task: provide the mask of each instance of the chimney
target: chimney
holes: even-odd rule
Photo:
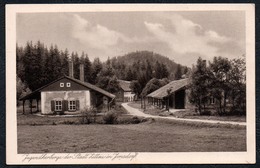
[[[80,81],[84,82],[84,64],[82,62],[80,65]]]
[[[74,71],[73,62],[71,58],[69,61],[69,77],[74,78]]]

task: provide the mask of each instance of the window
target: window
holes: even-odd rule
[[[76,101],[74,100],[70,100],[69,103],[68,108],[69,106],[68,110],[71,111],[76,111]]]
[[[68,81],[66,84],[67,87],[70,87],[71,85],[70,81],[69,83]]]
[[[62,101],[60,100],[56,100],[55,103],[55,111],[62,111]]]
[[[60,87],[64,87],[64,83],[60,83]]]

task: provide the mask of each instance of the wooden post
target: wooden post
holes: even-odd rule
[[[167,103],[167,109],[169,113],[169,98],[168,96]]]
[[[32,99],[28,100],[30,101],[30,112],[32,115],[32,104],[33,100]]]
[[[23,100],[23,114],[25,114],[25,108],[24,110],[25,100]]]
[[[141,98],[141,108],[143,108],[142,97]]]
[[[162,109],[164,109],[165,104],[165,100],[163,98],[162,100]]]
[[[145,98],[144,99],[144,112],[146,109]]]
[[[39,112],[39,108],[38,104],[39,100],[37,99],[36,98],[37,104],[37,112]]]

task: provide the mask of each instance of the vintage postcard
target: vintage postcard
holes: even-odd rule
[[[64,164],[220,164],[253,164],[256,160],[255,109],[255,4],[110,4],[63,4],[15,5],[6,5],[6,156],[8,165]]]

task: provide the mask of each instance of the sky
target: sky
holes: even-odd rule
[[[89,54],[88,55],[91,61],[97,56],[104,62],[108,57],[112,57],[124,55],[130,52],[148,50],[166,56],[178,63],[191,67],[192,64],[196,64],[196,60],[200,57],[207,60],[211,60],[215,56],[221,56],[230,58],[230,59],[242,56],[245,52],[245,13],[242,11],[189,11],[182,12],[166,11],[161,12],[98,12],[64,13],[22,13],[17,14],[16,37],[19,46],[25,46],[27,41],[37,42],[39,40],[49,47],[53,44],[58,46],[58,48],[63,50],[67,49],[71,52],[77,52],[80,56],[82,52]]]

